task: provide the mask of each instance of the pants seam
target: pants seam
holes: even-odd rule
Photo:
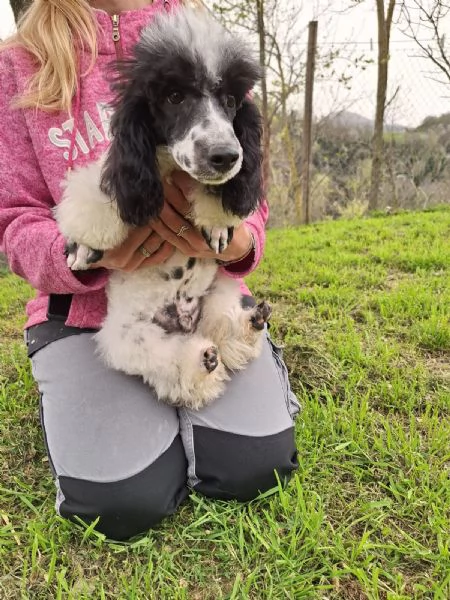
[[[56,486],[55,508],[56,511],[59,516],[62,516],[60,511],[61,507],[61,506],[66,499],[63,492],[62,491],[59,479],[60,478],[56,476],[54,480],[55,488]]]
[[[276,366],[276,369],[285,398],[286,408],[293,425],[300,408],[300,405],[296,403],[295,409],[292,408],[293,400],[291,399],[291,395],[295,396],[291,390],[286,366],[280,353],[282,349],[279,349],[277,353],[277,348],[269,336],[267,338],[270,345],[272,356]]]
[[[57,479],[58,475],[57,474],[56,469],[51,456],[50,451],[47,435],[47,432],[45,426],[44,416],[43,395],[41,392],[39,395],[39,412],[41,428],[43,436],[44,444],[46,451],[50,468],[54,479]]]
[[[188,487],[192,488],[200,483],[201,481],[196,474],[196,461],[194,443],[193,425],[186,407],[181,409],[179,409],[180,416],[184,421],[186,435],[182,437],[185,447],[185,452],[188,463],[188,482],[187,480]]]

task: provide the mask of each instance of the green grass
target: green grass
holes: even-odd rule
[[[305,408],[297,422],[300,469],[285,491],[277,490],[246,505],[211,501],[195,495],[157,529],[127,544],[110,543],[91,529],[67,523],[53,514],[54,492],[39,428],[38,400],[21,340],[24,301],[31,295],[28,287],[12,275],[1,275],[0,369],[0,598],[200,600],[241,599],[446,599],[450,597],[449,510],[450,419],[450,327],[450,210],[320,224],[305,228],[269,232],[266,259],[249,281],[256,295],[270,299],[274,309],[272,332],[277,341],[283,341],[293,386]]]

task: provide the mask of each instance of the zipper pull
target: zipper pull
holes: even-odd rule
[[[119,42],[120,38],[120,28],[119,30],[120,17],[118,14],[114,14],[111,18],[112,18],[113,29],[112,34],[112,38],[114,42],[115,43]]]

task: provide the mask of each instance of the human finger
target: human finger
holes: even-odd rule
[[[208,246],[200,233],[191,223],[182,217],[169,205],[165,203],[159,218],[176,237],[185,240],[195,251],[200,252],[207,250]],[[178,247],[176,239],[170,234],[170,238],[166,238]]]
[[[159,248],[149,257],[144,259],[138,268],[157,265],[163,263],[171,257],[176,250],[176,249],[173,245],[166,241],[163,241]]]
[[[152,231],[151,226],[146,226],[130,229],[128,236],[119,246],[105,251],[101,260],[96,263],[96,267],[102,267],[116,269],[120,269],[126,266],[132,258],[135,253],[137,248],[151,235]]]
[[[147,259],[157,251],[164,242],[161,236],[154,230],[151,235],[146,239],[136,248],[135,252],[141,257]]]
[[[174,186],[176,186],[182,193],[185,197],[189,197],[193,190],[197,184],[196,180],[192,178],[189,174],[183,171],[174,171],[171,175],[171,180]]]
[[[171,174],[170,180],[170,184],[168,184],[166,200],[183,216],[189,215],[192,209],[191,203],[189,200],[195,188],[198,183],[186,173],[181,171],[176,171]],[[173,193],[173,189],[177,189],[177,193]]]
[[[153,222],[153,226],[155,230],[164,240],[168,242],[174,246],[184,254],[190,256],[194,256],[195,250],[190,245],[184,238],[184,232],[180,232],[180,235],[178,235],[173,231],[162,221],[158,220]]]
[[[143,232],[132,235],[132,241],[128,240],[118,248],[106,251],[102,259],[97,265],[114,270],[122,270],[128,272],[132,271],[139,267],[141,263],[160,247],[163,241],[157,233],[152,231],[148,236],[144,238]]]
[[[174,208],[180,215],[184,216],[190,213],[191,206],[184,193],[177,185],[172,182],[172,176],[171,179],[170,184],[167,180],[163,182],[164,195],[166,202]]]

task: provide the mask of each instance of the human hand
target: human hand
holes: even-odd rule
[[[89,266],[92,268],[98,268],[102,267],[112,270],[117,270],[127,272],[132,272],[139,268],[146,266],[151,266],[163,263],[175,252],[175,247],[165,240],[155,231],[149,226],[144,226],[130,229],[129,234],[125,241],[118,247],[105,251],[102,258],[98,261]]]
[[[244,223],[235,228],[233,238],[227,247],[222,253],[218,254],[211,250],[200,232],[188,221],[184,217],[190,210],[190,205],[186,197],[190,190],[193,181],[185,172],[177,171],[172,174],[171,179],[172,183],[163,181],[165,201],[161,214],[147,226],[132,228],[126,240],[117,248],[106,250],[100,260],[90,265],[90,269],[103,267],[112,270],[131,272],[146,266],[153,266],[165,262],[177,249],[188,257],[215,259],[226,262],[235,262],[247,255],[252,244],[253,240],[250,232]]]
[[[226,262],[235,262],[246,256],[251,248],[253,241],[250,231],[244,223],[235,228],[233,238],[225,250],[219,254],[210,249],[202,235],[185,217],[190,212],[190,205],[186,197],[192,187],[193,180],[185,172],[177,171],[171,175],[171,183],[163,182],[165,198],[164,206],[158,218],[152,221],[151,226],[156,233],[164,240],[170,243],[188,257],[215,259]]]

